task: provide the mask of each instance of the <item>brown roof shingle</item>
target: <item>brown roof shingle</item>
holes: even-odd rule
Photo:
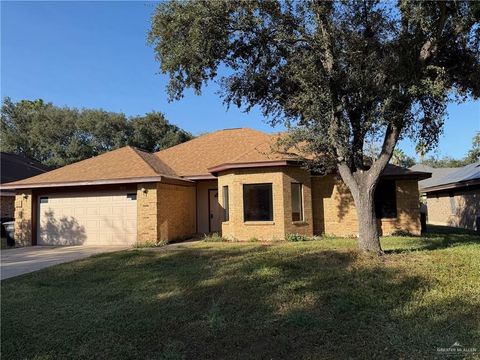
[[[274,143],[277,136],[248,128],[241,128],[237,129],[227,129],[218,131],[204,135],[189,141],[155,153],[158,158],[178,174],[176,175],[190,177],[211,175],[208,169],[221,164],[228,163],[257,162],[262,161],[277,160],[285,157],[279,154],[274,154],[269,146]]]
[[[35,187],[54,186],[61,184],[74,184],[83,183],[87,185],[100,182],[130,182],[150,180],[159,181],[159,176],[186,182],[180,177],[186,177],[191,179],[209,177],[213,177],[212,173],[235,167],[244,167],[290,165],[297,164],[295,156],[279,150],[277,143],[279,135],[266,133],[248,128],[222,130],[201,136],[192,140],[158,152],[153,154],[128,146],[39,175],[4,185],[13,188],[17,186],[26,187],[35,185]],[[424,178],[431,175],[394,166],[390,164],[382,175],[392,177],[413,176]]]
[[[15,182],[8,183],[8,186],[17,185],[81,182],[105,180],[116,180],[134,178],[156,177],[162,175],[172,177],[176,177],[173,171],[152,154],[140,150],[129,146],[105,153],[98,156],[71,164],[49,172]]]

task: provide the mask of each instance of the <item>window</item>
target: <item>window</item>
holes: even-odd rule
[[[137,198],[137,197],[136,193],[131,193],[127,194],[127,199],[130,200],[136,200]]]
[[[39,199],[39,203],[48,203],[48,197],[40,197]]]
[[[291,191],[292,213],[292,221],[302,221],[304,220],[303,213],[303,193],[302,184],[298,183],[292,183],[291,186]]]
[[[374,196],[376,217],[379,219],[386,218],[397,218],[396,193],[396,184],[394,180],[381,180],[378,184]]]
[[[223,186],[223,201],[224,217],[224,221],[229,221],[229,193],[228,186]]]
[[[243,187],[244,221],[273,221],[273,209],[272,188],[272,184],[245,184]]]

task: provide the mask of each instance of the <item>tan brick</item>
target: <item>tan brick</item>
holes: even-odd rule
[[[297,168],[275,167],[266,168],[242,169],[224,172],[218,175],[219,201],[223,198],[223,186],[229,186],[230,220],[222,223],[222,235],[227,238],[246,241],[253,237],[261,240],[284,239],[287,233],[299,233],[309,236],[313,235],[313,226],[310,185],[311,187],[310,176],[304,170]],[[244,222],[243,195],[243,184],[271,183],[273,200],[273,222]],[[299,182],[303,184],[304,198],[304,221],[295,223],[291,219],[291,182]]]
[[[480,188],[468,190],[456,189],[449,191],[437,193],[431,193],[427,194],[428,220],[428,224],[438,225],[460,227],[464,228],[475,229],[476,216],[480,216]]]
[[[31,190],[22,190],[17,192],[15,198],[15,242],[17,246],[28,246],[32,245],[32,198],[33,198]]]
[[[160,183],[146,183],[137,185],[137,243],[142,244],[154,244],[164,241],[166,242],[191,236],[195,233],[195,187]]]
[[[316,176],[312,177],[312,202],[314,205],[314,234],[325,234],[341,236],[358,236],[358,220],[353,198],[347,187],[338,176],[329,175],[324,177]],[[379,228],[382,235],[388,235],[398,230],[407,231],[418,236],[421,231],[419,207],[419,196],[417,180],[413,179],[409,180],[396,180],[397,214],[397,219],[383,219],[379,221]]]

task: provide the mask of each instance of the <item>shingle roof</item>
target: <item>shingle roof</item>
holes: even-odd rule
[[[127,182],[144,181],[147,177],[152,181],[158,181],[152,178],[161,176],[182,181],[182,177],[192,179],[213,178],[212,174],[228,168],[243,167],[274,166],[295,165],[297,159],[292,155],[280,151],[276,145],[279,135],[266,133],[246,128],[223,130],[208,134],[153,154],[128,146],[36,176],[16,182],[8,184],[12,189],[16,186],[29,187],[59,186],[67,184],[90,185],[101,183]],[[384,176],[415,176],[419,178],[424,178],[430,174],[412,171],[401,167],[389,166],[385,171]]]
[[[208,169],[226,163],[257,162],[262,161],[277,160],[283,157],[281,154],[275,154],[270,150],[270,145],[274,143],[277,136],[248,128],[241,128],[237,129],[225,129],[201,136],[192,140],[158,152],[155,155],[180,176],[207,176],[211,175]]]
[[[3,152],[0,153],[1,172],[1,176],[0,183],[4,183],[11,182],[22,179],[37,175],[45,172],[51,170],[50,168],[34,160],[21,155]]]
[[[98,156],[71,164],[55,170],[26,179],[7,184],[10,186],[15,185],[44,184],[95,181],[104,180],[115,180],[137,178],[157,177],[161,175],[165,175],[171,177],[176,177],[174,172],[153,155],[132,147],[128,146],[102,154]]]
[[[419,187],[422,191],[422,189],[428,187],[433,186],[438,179],[458,170],[460,168],[434,168],[424,164],[417,164],[409,168],[410,170],[426,172],[432,173],[431,178],[425,180],[419,181]]]
[[[465,186],[470,183],[480,181],[480,161],[460,168],[455,171],[451,172],[444,176],[435,179],[430,183],[428,187],[423,188],[424,192],[434,191],[440,188],[444,188],[444,189],[456,187],[460,187]]]
[[[406,177],[404,176],[412,177],[416,177],[420,179],[430,178],[431,173],[426,171],[417,171],[410,169],[398,166],[391,164],[387,164],[387,165],[382,174],[383,177]]]

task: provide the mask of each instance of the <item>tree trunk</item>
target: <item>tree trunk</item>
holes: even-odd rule
[[[375,212],[374,197],[375,189],[380,177],[392,155],[400,134],[401,128],[391,122],[387,127],[384,141],[380,155],[367,170],[360,169],[352,170],[345,159],[348,155],[348,151],[343,147],[337,143],[337,155],[339,153],[337,166],[340,176],[351,192],[354,199],[358,219],[359,239],[359,246],[362,251],[372,253],[381,254],[382,250],[380,244],[377,222]]]
[[[365,252],[381,254],[382,252],[380,242],[374,203],[374,194],[375,186],[369,186],[367,190],[363,186],[359,186],[359,190],[352,193],[353,195],[358,218],[359,244],[360,250]]]

